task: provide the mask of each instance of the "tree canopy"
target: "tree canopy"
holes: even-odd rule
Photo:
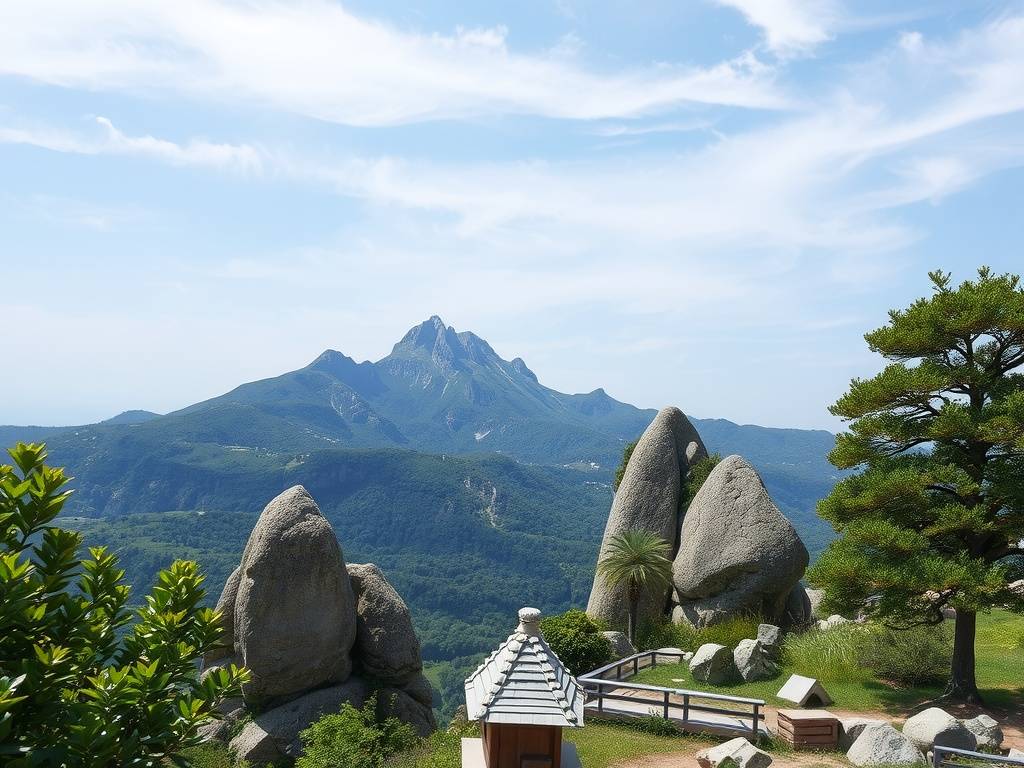
[[[934,292],[903,310],[891,310],[888,324],[864,335],[869,347],[889,362],[874,378],[852,380],[848,391],[829,410],[849,423],[849,430],[839,435],[829,458],[839,468],[860,470],[837,484],[829,496],[819,503],[818,511],[840,534],[808,574],[810,581],[827,589],[826,607],[838,611],[863,611],[896,628],[939,623],[947,606],[957,609],[957,626],[949,695],[971,699],[979,698],[974,677],[974,620],[977,611],[1003,604],[1024,611],[1024,596],[1009,586],[1020,574],[1024,529],[1024,375],[1017,371],[1024,363],[1024,292],[1016,275],[996,275],[982,267],[977,279],[954,286],[948,273],[930,272]]]

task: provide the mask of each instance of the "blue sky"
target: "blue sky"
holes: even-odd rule
[[[698,0],[679,2],[540,0],[488,4],[239,0],[91,0],[0,3],[0,265],[8,374],[0,378],[0,423],[83,423],[134,407],[165,412],[307,363],[328,347],[362,360],[382,358],[405,330],[432,314],[484,336],[506,358],[522,356],[548,386],[572,392],[601,388],[640,406],[678,405],[692,415],[779,426],[837,428],[826,409],[852,378],[878,369],[861,335],[928,289],[926,271],[939,267],[968,278],[978,265],[1022,271],[1024,156],[1024,4],[991,2],[843,3],[838,0]]]

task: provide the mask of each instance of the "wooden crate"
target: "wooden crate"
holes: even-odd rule
[[[797,748],[821,748],[837,746],[839,721],[835,716],[825,710],[806,710],[788,709],[778,711],[778,730],[780,738]]]

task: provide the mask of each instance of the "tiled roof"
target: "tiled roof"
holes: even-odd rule
[[[523,609],[520,613],[521,624],[475,671],[465,682],[468,719],[494,723],[526,724],[571,727],[582,727],[585,695],[576,680],[566,669],[544,640],[537,624],[540,614],[536,609]]]

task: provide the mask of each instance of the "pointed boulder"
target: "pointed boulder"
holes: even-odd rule
[[[803,575],[809,559],[807,551],[793,526],[772,501],[755,469],[741,457],[734,455],[726,458],[715,467],[690,505],[682,522],[679,549],[673,565],[673,579],[684,619],[695,626],[705,626],[735,615],[755,613],[769,620],[782,619],[790,593]]]
[[[708,455],[698,433],[682,411],[673,406],[661,410],[642,435],[633,452],[613,501],[603,538],[600,557],[604,556],[613,537],[631,530],[644,530],[656,534],[674,546],[679,524],[681,485],[690,465]],[[596,575],[586,613],[615,627],[626,625],[627,600],[624,586],[613,587]],[[669,589],[643,595],[640,606],[639,617],[641,622],[663,614],[667,606]]]
[[[251,534],[242,557],[234,617],[235,649],[241,661],[251,671],[251,682],[244,687],[246,702],[281,701],[310,689],[345,682],[352,671],[350,652],[356,637],[355,600],[340,547],[332,529],[309,493],[301,486],[294,486],[271,501],[264,509]]]
[[[375,564],[350,564],[348,570],[356,600],[357,624],[356,641],[353,653],[368,677],[395,686],[406,685],[422,671],[422,664],[420,643],[415,633],[409,609]]]

